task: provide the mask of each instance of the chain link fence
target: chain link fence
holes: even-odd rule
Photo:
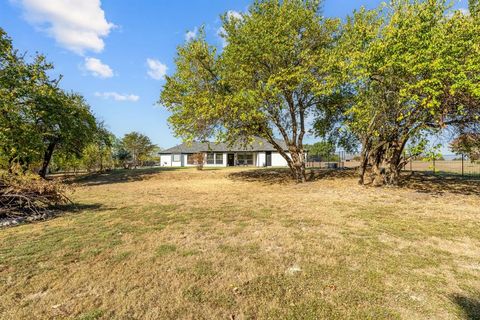
[[[404,171],[415,171],[441,175],[446,174],[464,176],[480,176],[480,160],[470,160],[466,155],[444,154],[445,155],[440,155],[433,159],[417,157],[408,161],[404,167]],[[308,154],[307,159],[306,166],[310,168],[324,168],[328,169],[355,168],[359,167],[360,163],[360,155],[356,154],[352,154],[341,151],[329,154]]]
[[[480,160],[470,160],[467,156],[462,154],[459,155],[449,154],[441,155],[433,159],[412,159],[405,165],[404,170],[409,171],[417,171],[426,172],[434,174],[450,174],[464,176],[480,176]]]

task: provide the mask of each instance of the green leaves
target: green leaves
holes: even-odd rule
[[[231,141],[242,135],[249,137],[256,135],[270,135],[274,132],[284,132],[286,139],[296,144],[301,131],[306,129],[301,127],[305,114],[314,107],[323,108],[318,103],[324,95],[330,94],[335,86],[331,51],[334,46],[339,25],[339,20],[325,19],[320,16],[319,1],[307,1],[291,0],[281,1],[256,1],[249,9],[248,13],[236,18],[226,14],[222,16],[223,26],[223,36],[227,44],[220,53],[206,43],[203,32],[201,37],[178,48],[178,55],[176,61],[177,69],[175,74],[168,78],[161,94],[160,101],[172,114],[170,122],[176,134],[188,140],[195,139],[205,139],[214,135],[223,137]]]
[[[147,136],[137,132],[133,132],[126,134],[123,138],[121,142],[123,148],[130,153],[135,167],[138,165],[143,163],[143,161],[147,160],[151,154],[156,148],[156,147]]]
[[[9,167],[16,163],[22,166],[24,170],[39,167],[41,162],[48,166],[51,156],[46,157],[47,150],[51,147],[53,151],[65,152],[69,154],[80,155],[84,147],[92,140],[97,128],[94,116],[91,113],[89,107],[81,96],[77,94],[65,92],[58,87],[60,79],[51,79],[47,74],[54,67],[45,61],[45,57],[37,54],[30,63],[24,60],[24,56],[18,53],[11,45],[11,40],[1,28],[0,31],[0,152],[4,158],[0,166]]]

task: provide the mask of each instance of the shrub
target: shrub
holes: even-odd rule
[[[197,153],[193,155],[193,159],[194,163],[196,166],[197,170],[203,170],[204,162],[205,162],[205,158],[203,153]]]

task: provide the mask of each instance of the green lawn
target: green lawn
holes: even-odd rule
[[[79,187],[72,197],[76,201],[78,209],[51,220],[0,230],[0,319],[178,319],[480,319],[480,185],[478,181],[431,180],[424,182],[417,176],[404,188],[367,188],[358,186],[351,172],[317,173],[323,178],[301,185],[289,182],[281,170],[230,169],[197,171],[193,169],[172,170],[151,169],[118,172],[80,180]]]

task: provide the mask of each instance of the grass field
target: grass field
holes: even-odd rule
[[[80,186],[72,197],[78,209],[51,220],[0,230],[0,319],[304,319],[480,319],[480,181],[415,176],[402,188],[368,188],[358,186],[350,171],[312,173],[313,182],[300,185],[287,181],[285,171],[273,170],[231,169],[197,171],[193,169],[120,171],[79,181]]]

